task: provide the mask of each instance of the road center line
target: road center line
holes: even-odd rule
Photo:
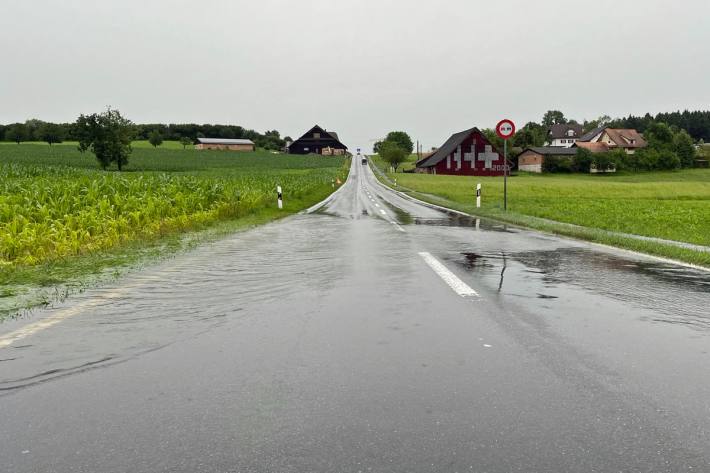
[[[448,285],[459,295],[463,297],[478,297],[479,295],[476,291],[466,284],[459,278],[428,252],[419,252],[420,255],[431,269]]]

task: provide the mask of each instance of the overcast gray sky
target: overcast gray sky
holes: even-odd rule
[[[492,127],[499,118],[509,117],[521,125],[554,107],[577,119],[688,109],[710,109],[710,1],[706,0],[565,0],[443,0],[426,2],[399,0],[209,0],[197,1],[119,0],[1,0],[0,5],[0,39],[3,46],[0,74],[0,123],[36,118],[51,121],[73,121],[80,113],[95,112],[110,104],[135,122],[232,123],[262,131],[274,128],[295,138],[315,123],[338,132],[347,146],[368,148],[373,140],[394,129],[405,130],[428,147],[440,145],[451,133],[473,126]]]

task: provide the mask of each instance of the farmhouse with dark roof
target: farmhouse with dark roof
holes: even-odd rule
[[[347,153],[347,147],[339,139],[337,133],[333,132],[329,132],[317,125],[316,125],[298,139],[288,146],[288,152],[291,154],[306,154],[341,155]]]

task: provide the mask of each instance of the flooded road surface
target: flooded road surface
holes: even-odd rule
[[[57,305],[0,326],[0,470],[11,472],[509,472],[710,471],[710,274],[625,252],[464,218],[455,218],[401,197],[379,185],[369,169],[355,161],[348,181],[323,207],[204,246]]]

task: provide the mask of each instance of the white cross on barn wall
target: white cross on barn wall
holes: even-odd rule
[[[459,145],[456,152],[454,154],[454,159],[456,163],[456,171],[462,170],[461,169],[462,159],[462,150],[460,145]]]
[[[478,154],[478,161],[485,161],[485,169],[491,169],[493,161],[496,161],[499,157],[498,153],[493,152],[491,145],[485,145],[485,152]]]
[[[471,166],[472,170],[475,166],[475,160],[476,144],[476,140],[474,139],[471,145],[469,153],[465,153],[463,159],[471,163]]]

